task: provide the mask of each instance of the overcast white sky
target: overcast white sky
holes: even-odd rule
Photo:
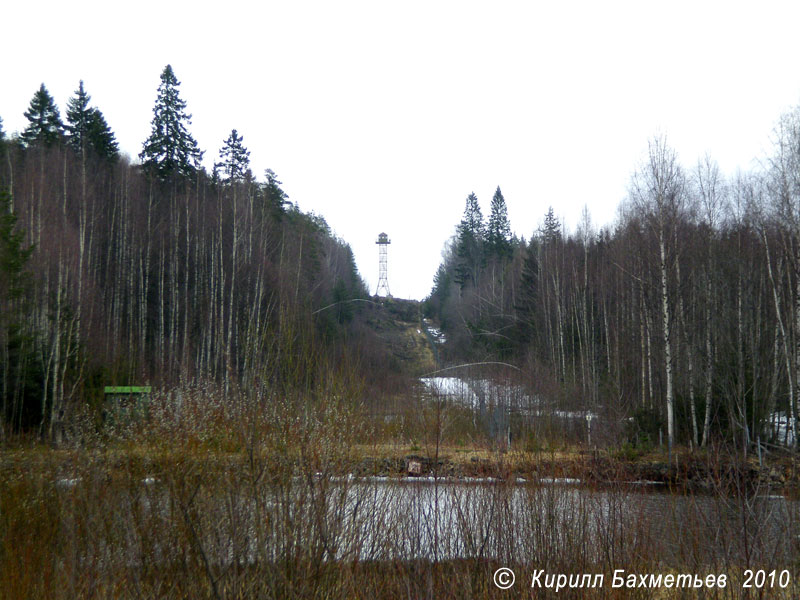
[[[474,190],[486,215],[495,187],[502,186],[514,232],[529,238],[551,204],[571,230],[587,204],[596,226],[610,223],[652,135],[665,135],[687,167],[708,151],[726,173],[749,168],[768,151],[772,128],[780,115],[800,102],[800,51],[797,34],[799,2],[502,2],[381,1],[191,2],[12,2],[4,6],[0,51],[0,112],[6,132],[22,131],[26,123],[22,114],[42,81],[63,110],[81,79],[115,132],[123,151],[136,158],[148,133],[160,74],[167,62],[173,66],[194,121],[190,129],[212,164],[231,129],[238,129],[251,153],[251,167],[260,180],[271,167],[302,210],[322,214],[338,235],[352,245],[360,271],[374,293],[378,271],[377,233],[389,233],[389,285],[394,296],[422,298],[429,292],[442,249],[462,214],[466,196]]]

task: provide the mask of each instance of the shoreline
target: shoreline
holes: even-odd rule
[[[283,456],[264,451],[256,458],[264,471],[275,477],[295,476],[298,472],[330,479],[417,483],[436,482],[471,484],[503,483],[518,485],[575,485],[589,487],[620,485],[677,492],[723,493],[727,495],[743,491],[758,493],[772,491],[800,496],[800,472],[792,455],[773,457],[761,465],[752,457],[746,461],[712,452],[675,452],[669,464],[665,455],[653,454],[631,458],[621,457],[605,451],[516,452],[500,453],[474,448],[444,448],[436,459],[403,446],[387,447],[353,447],[349,453],[332,457],[316,457],[315,464],[303,461],[299,451],[291,450]],[[99,466],[114,480],[116,472],[134,472],[144,481],[176,469],[195,469],[209,477],[245,474],[250,467],[248,454],[243,451],[224,451],[205,448],[152,448],[142,444],[129,447],[115,447],[103,449],[54,449],[42,446],[0,450],[0,469],[38,474],[46,479],[69,481],[80,477],[86,469]]]

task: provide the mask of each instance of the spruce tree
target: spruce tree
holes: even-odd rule
[[[111,161],[117,160],[118,154],[118,146],[114,134],[110,129],[99,109],[88,106],[91,98],[85,91],[83,81],[81,80],[73,98],[69,100],[66,114],[67,120],[67,143],[79,153],[91,151],[101,158]]]
[[[510,258],[512,254],[511,235],[511,230],[505,201],[499,186],[498,186],[491,203],[491,209],[486,232],[487,253],[491,256],[502,260]]]
[[[243,144],[243,137],[238,135],[237,129],[233,129],[230,135],[225,141],[220,153],[221,160],[215,167],[221,168],[221,177],[222,181],[234,182],[243,179],[249,170],[249,160],[250,152]]]
[[[265,173],[266,183],[263,187],[266,205],[273,217],[280,219],[284,213],[286,206],[289,202],[289,196],[281,189],[282,182],[278,180],[275,172],[271,169],[266,169]]]
[[[561,225],[557,217],[555,217],[552,206],[550,206],[545,216],[545,221],[543,226],[541,229],[541,234],[544,242],[549,243],[557,241],[561,239]]]
[[[67,143],[77,151],[85,150],[88,143],[88,134],[90,115],[90,110],[89,103],[91,98],[86,92],[84,88],[83,80],[80,80],[79,87],[75,92],[75,96],[68,101],[66,114],[67,122],[66,128],[67,136]]]
[[[478,200],[473,192],[467,198],[463,217],[457,229],[456,253],[458,258],[456,269],[456,282],[460,284],[462,288],[470,281],[474,283],[477,279],[479,269],[483,264],[484,239],[485,237],[483,219]]]
[[[23,247],[25,233],[17,229],[17,215],[11,210],[11,196],[7,188],[0,191],[0,305],[7,308],[6,303],[18,301],[23,298],[27,281],[25,273],[25,266],[33,251],[33,246]]]
[[[482,241],[484,236],[484,226],[482,213],[476,196],[473,191],[467,198],[464,213],[459,228],[461,231],[465,232],[477,240]]]
[[[61,140],[63,135],[63,126],[59,111],[52,97],[42,82],[40,89],[35,92],[28,109],[23,115],[28,119],[29,124],[21,135],[22,142],[27,146],[38,144],[48,147]]]
[[[146,171],[161,181],[166,181],[173,178],[187,178],[193,175],[202,156],[197,143],[188,131],[187,127],[191,122],[191,115],[185,112],[186,102],[180,98],[178,88],[180,84],[169,64],[162,71],[156,102],[153,110],[152,131],[148,139],[144,142],[142,151],[139,156]]]
[[[2,418],[15,429],[31,425],[41,412],[42,369],[37,368],[37,354],[33,345],[30,298],[31,281],[27,269],[27,264],[33,251],[33,246],[24,246],[25,233],[17,228],[17,216],[11,209],[11,197],[7,188],[0,188],[0,357],[0,380],[4,381],[0,389],[0,401]]]
[[[115,135],[107,123],[102,113],[98,109],[93,108],[89,123],[88,136],[89,145],[96,155],[111,162],[117,161],[119,155],[119,150]]]
[[[538,256],[539,252],[539,245],[533,237],[526,248],[520,280],[518,303],[515,307],[518,312],[520,324],[518,333],[522,341],[531,342],[536,340],[536,314],[540,299],[540,272]]]

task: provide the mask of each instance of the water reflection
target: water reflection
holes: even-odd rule
[[[796,555],[798,503],[773,494],[744,498],[732,498],[648,492],[626,486],[604,491],[564,485],[509,485],[504,482],[473,484],[428,481],[395,483],[390,481],[360,481],[338,485],[340,494],[345,487],[337,522],[342,535],[335,558],[357,557],[362,560],[411,559],[493,558],[502,561],[545,562],[560,552],[591,565],[606,562],[611,566],[640,558],[657,558],[667,565],[695,565],[771,563],[786,563]]]
[[[748,566],[784,568],[795,563],[798,554],[799,504],[771,494],[740,498],[646,492],[628,485],[596,490],[574,485],[488,481],[467,483],[440,480],[338,479],[308,477],[251,487],[241,485],[222,490],[219,484],[186,489],[166,484],[135,485],[103,498],[104,507],[114,507],[110,523],[99,511],[81,514],[68,510],[70,496],[83,493],[81,485],[63,491],[62,524],[82,560],[111,570],[184,560],[186,548],[181,536],[187,533],[190,547],[216,565],[275,563],[299,558],[313,562],[444,560],[466,558],[495,560],[505,564],[534,564],[549,571],[606,570],[656,564],[664,568],[704,570]],[[81,519],[100,522],[85,544],[76,537]]]

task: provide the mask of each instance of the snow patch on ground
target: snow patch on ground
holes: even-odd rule
[[[427,391],[438,398],[443,398],[456,404],[476,410],[489,407],[505,407],[518,414],[526,414],[533,417],[555,417],[565,419],[598,419],[598,414],[591,411],[570,411],[550,408],[538,398],[531,396],[522,386],[505,384],[483,379],[466,380],[458,377],[427,377],[420,379]]]
[[[768,418],[768,426],[772,431],[774,423],[774,427],[776,434],[773,443],[777,445],[793,446],[793,437],[792,432],[789,426],[789,416],[784,412],[775,412]]]
[[[446,342],[446,336],[439,328],[433,327],[432,323],[430,319],[426,318],[422,320],[427,331],[433,339],[435,343],[442,344]]]
[[[456,377],[427,377],[420,380],[430,393],[438,397],[443,397],[461,405],[473,408],[479,408],[486,405],[519,407],[530,406],[532,400],[521,387],[501,384],[484,379],[466,380]],[[538,404],[538,400],[533,402]]]
[[[478,395],[474,392],[470,384],[460,378],[454,377],[427,377],[420,380],[429,392],[440,397],[445,397],[458,403],[469,406],[476,406],[479,401]]]

